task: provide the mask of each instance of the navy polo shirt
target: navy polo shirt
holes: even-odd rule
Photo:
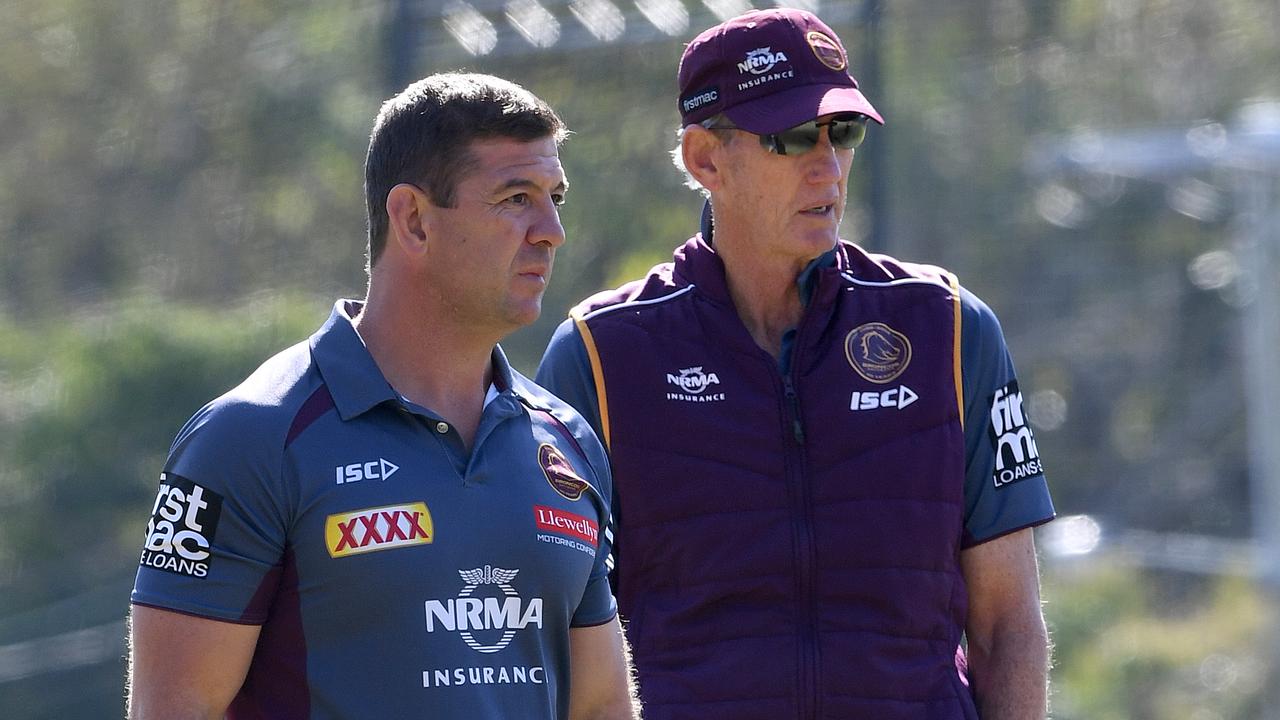
[[[479,718],[567,718],[570,628],[603,624],[617,612],[607,581],[611,480],[603,449],[581,416],[511,368],[498,347],[492,355],[494,381],[470,453],[446,419],[401,397],[386,381],[350,322],[362,306],[339,300],[326,324],[308,340],[268,360],[242,384],[200,410],[179,433],[163,470],[132,597],[134,603],[223,621],[263,625],[247,681],[229,710],[229,717],[318,718],[388,717]]]

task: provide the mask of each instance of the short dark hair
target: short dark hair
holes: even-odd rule
[[[441,73],[421,79],[383,103],[374,123],[365,162],[365,191],[368,221],[369,269],[375,264],[384,250],[389,224],[386,203],[390,190],[399,183],[410,182],[422,187],[438,207],[453,207],[457,183],[471,160],[469,146],[474,139],[499,137],[530,141],[552,136],[558,145],[569,131],[549,105],[519,85],[494,76],[464,73]]]

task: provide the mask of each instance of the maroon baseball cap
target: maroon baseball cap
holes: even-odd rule
[[[848,112],[863,113],[883,125],[881,116],[859,90],[857,82],[849,73],[847,53],[835,33],[813,14],[802,10],[781,8],[748,12],[702,32],[685,48],[678,71],[679,107],[684,125],[698,123],[721,112],[742,129],[759,134],[777,133],[826,114]]]

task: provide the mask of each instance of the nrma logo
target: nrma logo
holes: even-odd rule
[[[426,600],[425,607],[427,632],[457,632],[466,644],[474,650],[485,654],[496,653],[509,645],[517,631],[532,625],[541,630],[543,622],[543,602],[541,598],[533,598],[525,602],[510,583],[520,571],[486,565],[482,568],[458,571],[465,585],[456,598],[444,600]]]
[[[666,376],[668,383],[674,385],[691,394],[701,394],[711,385],[721,383],[716,373],[704,373],[701,366],[680,369],[677,374],[668,373]]]
[[[759,75],[769,72],[777,63],[789,61],[785,53],[781,51],[775,53],[768,47],[748,51],[744,60],[736,65],[741,73],[749,72],[755,75]]]

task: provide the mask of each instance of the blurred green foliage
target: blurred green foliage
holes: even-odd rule
[[[1259,589],[1241,578],[1195,579],[1163,572],[1139,571],[1108,560],[1086,567],[1062,567],[1045,572],[1046,613],[1055,645],[1054,695],[1052,704],[1056,720],[1218,720],[1268,717],[1264,686],[1268,681],[1274,644],[1275,612]]]
[[[204,403],[234,386],[273,352],[305,339],[328,314],[328,301],[297,294],[275,295],[262,293],[216,307],[173,302],[153,296],[136,296],[21,325],[0,322],[0,459],[0,513],[0,646],[40,638],[61,638],[29,656],[26,662],[48,669],[30,676],[15,667],[24,657],[0,650],[0,703],[6,718],[117,718],[122,713],[124,625],[109,626],[123,616],[147,518],[167,448],[186,419]],[[84,628],[95,634],[114,633],[119,639],[114,656],[103,651],[104,644],[65,634]],[[50,692],[65,685],[76,692]]]
[[[305,338],[323,319],[334,297],[362,295],[364,238],[362,162],[370,121],[393,86],[387,69],[391,43],[402,31],[391,1],[46,0],[0,4],[0,332],[0,715],[20,718],[117,716],[123,670],[118,658],[25,676],[6,666],[15,643],[101,625],[121,617],[163,454],[185,418],[281,348]],[[1232,280],[1233,180],[1215,173],[1146,179],[1029,173],[1027,154],[1063,133],[1134,128],[1230,129],[1252,99],[1280,98],[1280,7],[1269,0],[902,0],[883,2],[881,76],[862,75],[860,57],[874,30],[860,21],[864,1],[825,0],[822,13],[845,39],[864,89],[889,122],[867,141],[886,149],[885,171],[871,178],[865,151],[856,158],[843,232],[864,241],[872,229],[872,183],[886,192],[880,251],[947,266],[998,311],[1011,345],[1060,513],[1093,513],[1105,526],[1245,537],[1250,533],[1238,309],[1248,298]],[[504,343],[517,368],[532,372],[546,340],[569,306],[592,292],[639,275],[695,230],[701,197],[684,188],[668,158],[677,123],[674,76],[681,45],[714,19],[693,1],[689,33],[670,40],[632,38],[644,20],[629,9],[630,32],[616,43],[534,50],[507,29],[490,57],[467,57],[442,28],[439,2],[411,4],[416,75],[457,68],[495,73],[523,83],[554,105],[575,132],[561,150],[572,188],[562,216],[568,235],[539,321]],[[1247,582],[1100,565],[1068,568],[1047,557],[1045,597],[1057,640],[1057,717],[1216,720],[1261,717],[1275,617],[1259,590]],[[1226,262],[1218,283],[1194,278],[1205,258]],[[564,2],[545,1],[569,25]]]
[[[272,353],[306,338],[327,315],[327,303],[298,295],[276,296],[263,294],[221,307],[185,305],[144,296],[94,306],[76,314],[20,327],[0,326],[0,335],[8,340],[0,350],[0,393],[6,412],[0,423],[0,451],[6,459],[0,481],[8,511],[0,530],[0,617],[32,609],[104,582],[115,581],[133,565],[167,448],[183,423],[204,403],[235,385]]]

